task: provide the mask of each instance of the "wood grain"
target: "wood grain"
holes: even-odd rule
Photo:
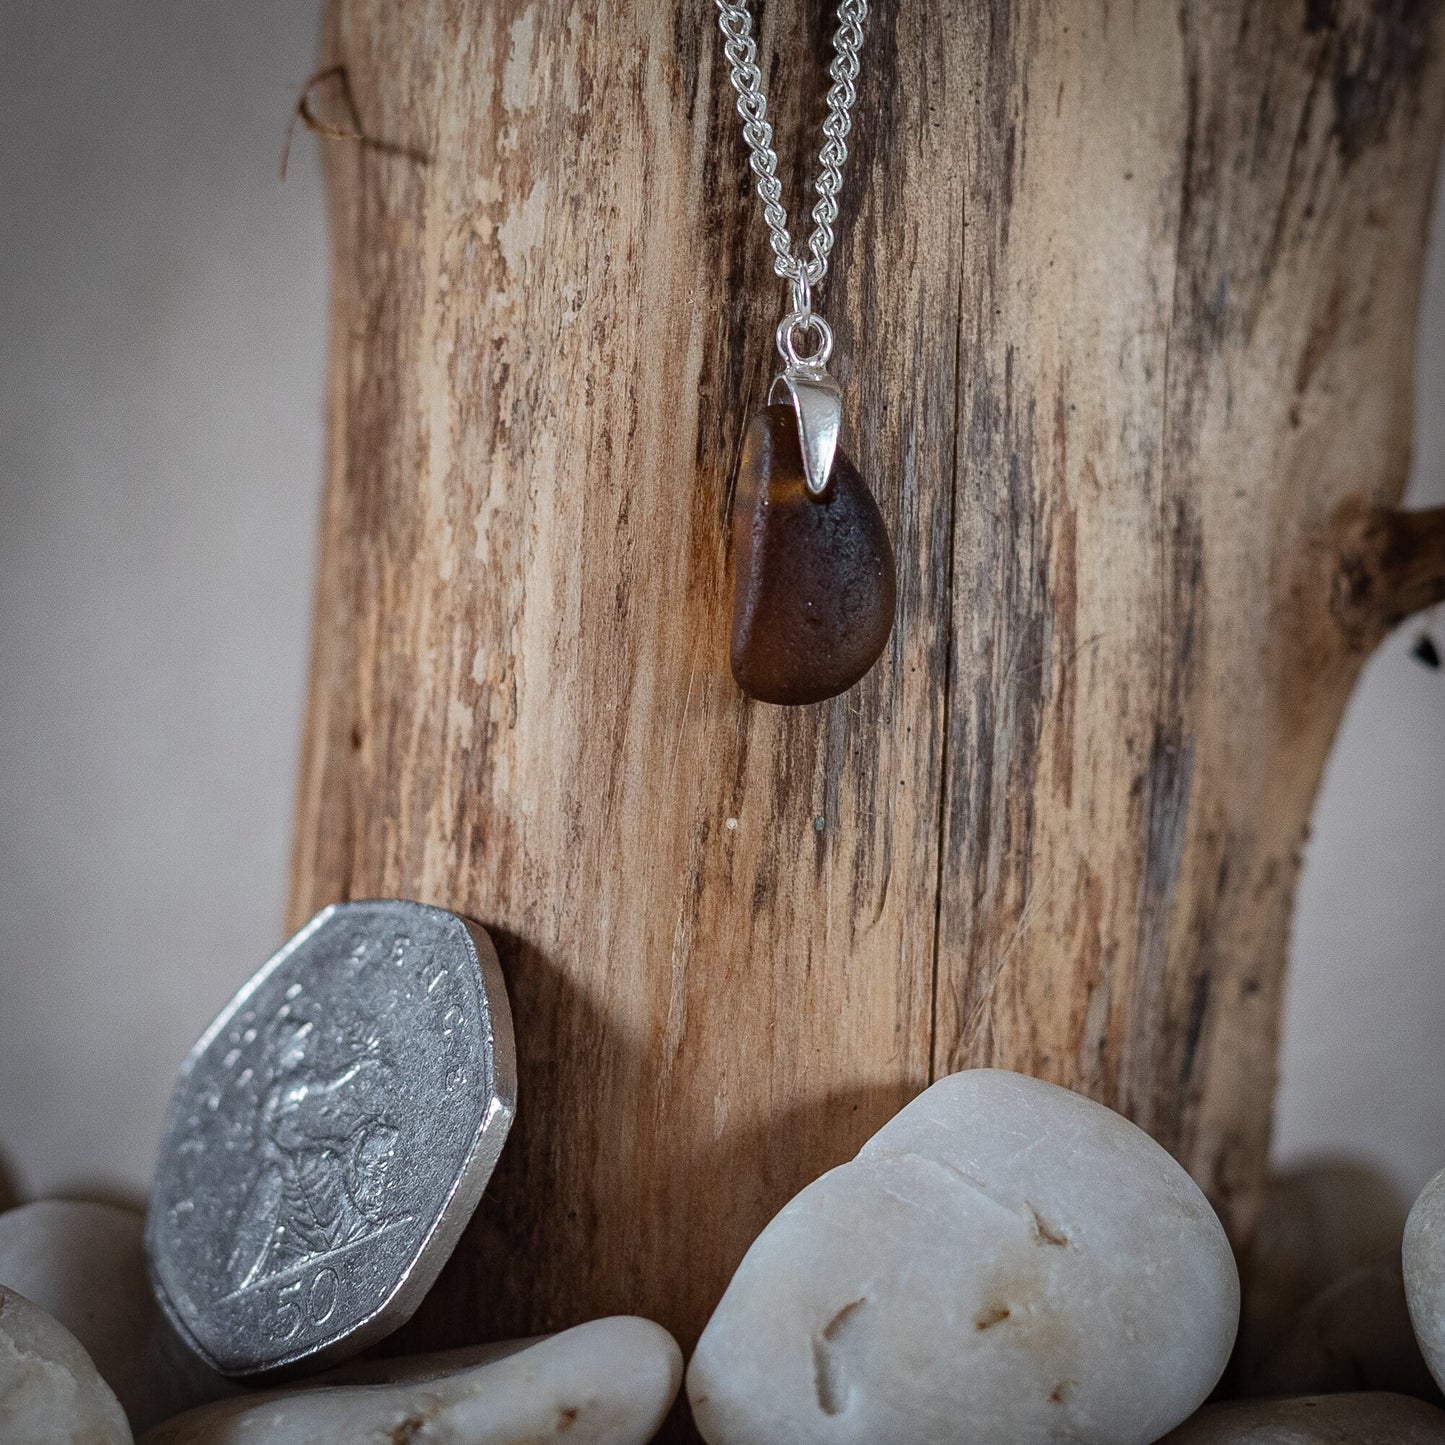
[[[344,68],[365,140],[327,146],[334,275],[330,433],[311,700],[300,789],[291,920],[335,898],[401,894],[471,912],[498,937],[521,1039],[520,1117],[495,1189],[416,1328],[429,1338],[535,1333],[615,1310],[650,1314],[691,1344],[747,1243],[787,1196],[854,1149],[938,1072],[990,1062],[1060,1080],[1127,1112],[1180,1156],[1241,1232],[1264,1168],[1289,909],[1319,770],[1359,665],[1387,621],[1439,583],[1441,528],[1384,527],[1399,546],[1361,547],[1361,517],[1389,516],[1406,480],[1420,263],[1445,107],[1445,22],[1438,2],[882,4],[873,12],[835,262],[820,303],[837,330],[847,449],[875,487],[898,554],[898,620],[881,665],[841,700],[793,711],[746,702],[728,677],[730,495],[742,433],[774,370],[770,336],[786,295],[772,278],[708,6],[509,0],[330,0],[321,61]],[[827,11],[815,4],[768,6],[762,40],[787,196],[797,212],[821,111]]]

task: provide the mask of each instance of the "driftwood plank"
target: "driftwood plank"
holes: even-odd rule
[[[651,1314],[690,1344],[753,1233],[795,1189],[849,1153],[935,1073],[986,1061],[1057,1079],[1124,1109],[1181,1156],[1241,1231],[1264,1167],[1288,916],[1309,809],[1338,715],[1366,652],[1389,622],[1443,590],[1445,526],[1394,514],[1407,471],[1414,314],[1445,99],[1438,3],[880,5],[870,23],[854,153],[824,309],[835,324],[851,454],[876,487],[899,556],[899,619],[883,663],[846,698],[790,712],[744,702],[727,676],[730,487],[743,425],[766,391],[783,288],[772,280],[708,7],[517,0],[331,0],[322,59],[342,69],[362,139],[327,143],[334,275],[330,438],[311,701],[299,802],[292,919],[336,897],[402,894],[468,911],[494,930],[515,999],[522,1110],[496,1189],[416,1327],[431,1338],[533,1333],[613,1310]],[[815,141],[829,16],[815,5],[768,7],[765,67],[795,213]]]

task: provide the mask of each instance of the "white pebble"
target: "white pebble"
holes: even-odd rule
[[[158,1426],[144,1437],[141,1445],[313,1445],[331,1441],[354,1445],[392,1445],[399,1440],[438,1445],[643,1445],[657,1432],[678,1390],[682,1369],[680,1351],[666,1330],[640,1318],[618,1317],[594,1321],[537,1342],[515,1342],[498,1358],[498,1347],[488,1347],[489,1363],[466,1365],[469,1351],[349,1366],[299,1389],[261,1393],[204,1407]]]
[[[1432,1381],[1412,1331],[1398,1258],[1354,1269],[1323,1290],[1278,1329],[1272,1344],[1247,1363],[1238,1360],[1231,1377],[1236,1394],[1247,1396],[1319,1396],[1340,1391],[1379,1391],[1426,1397],[1435,1393]]]
[[[4,1156],[0,1154],[0,1214],[15,1207],[20,1201],[18,1186]]]
[[[1409,1312],[1416,1336],[1434,1380],[1445,1390],[1445,1170],[1429,1181],[1416,1200],[1409,1214],[1404,1233],[1402,1252],[1403,1276]]]
[[[1119,1114],[1054,1085],[997,1070],[973,1070],[940,1080],[879,1131],[851,1162],[825,1175],[786,1205],[750,1248],[698,1344],[686,1381],[695,1419],[711,1445],[955,1445],[961,1441],[1145,1443],[1184,1420],[1208,1395],[1227,1362],[1238,1319],[1238,1276],[1224,1231],[1200,1190],[1169,1154]]]
[[[9,1445],[132,1445],[132,1434],[120,1405],[75,1337],[39,1307],[15,1293],[0,1286],[0,1440]]]
[[[1376,1392],[1335,1394],[1244,1402],[1208,1407],[1163,1440],[1159,1445],[1445,1445],[1445,1414],[1419,1400],[1396,1394]]]
[[[135,1432],[179,1412],[235,1392],[235,1388],[203,1364],[177,1339],[156,1305],[146,1273],[142,1243],[143,1217],[136,1211],[107,1204],[51,1200],[31,1203],[0,1215],[0,1282],[41,1306],[78,1338],[123,1406]]]
[[[1371,1167],[1352,1160],[1322,1158],[1299,1163],[1270,1179],[1263,1195],[1242,1272],[1243,1292],[1241,1326],[1230,1376],[1238,1394],[1310,1395],[1337,1389],[1339,1380],[1328,1380],[1323,1392],[1301,1378],[1292,1382],[1279,1373],[1277,1357],[1310,1327],[1304,1316],[1321,1310],[1320,1296],[1357,1271],[1371,1266],[1392,1265],[1398,1270],[1406,1207],[1387,1178]],[[1380,1379],[1370,1379],[1368,1388],[1397,1388]],[[1398,1289],[1398,1318],[1404,1319],[1404,1292]],[[1366,1382],[1358,1378],[1345,1387],[1358,1391]],[[1424,1368],[1414,1350],[1417,1369]]]

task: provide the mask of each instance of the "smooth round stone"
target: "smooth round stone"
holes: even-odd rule
[[[1160,1445],[1441,1445],[1445,1440],[1445,1413],[1416,1399],[1382,1392],[1337,1394],[1239,1403],[1208,1407],[1164,1439]]]
[[[710,1445],[876,1445],[955,1445],[961,1441],[1053,1442],[1145,1445],[1185,1419],[1206,1398],[1226,1364],[1238,1320],[1238,1277],[1225,1232],[1200,1190],[1166,1151],[1117,1113],[1054,1085],[1002,1071],[975,1069],[940,1080],[879,1131],[851,1162],[824,1175],[785,1206],[750,1248],[705,1330],[689,1369],[687,1387],[697,1424]]]
[[[1245,1318],[1254,1315],[1289,1318],[1328,1285],[1361,1266],[1397,1258],[1406,1218],[1406,1206],[1389,1180],[1370,1166],[1353,1160],[1323,1159],[1302,1163],[1277,1174],[1269,1181],[1256,1217],[1243,1278]]]
[[[1391,1260],[1355,1268],[1320,1292],[1277,1332],[1272,1344],[1246,1366],[1241,1364],[1233,1393],[1252,1396],[1309,1395],[1349,1390],[1385,1391],[1437,1400],[1438,1393],[1412,1331],[1399,1262]]]
[[[0,1287],[0,1440],[9,1445],[132,1445],[132,1433],[119,1403],[74,1335],[39,1307],[13,1291]]]
[[[1264,1192],[1242,1268],[1243,1293],[1240,1335],[1230,1376],[1242,1383],[1283,1344],[1310,1303],[1345,1276],[1366,1266],[1398,1261],[1407,1208],[1390,1181],[1377,1171],[1357,1161],[1324,1158],[1300,1163],[1274,1176]],[[1309,1387],[1272,1393],[1315,1393]]]
[[[0,1213],[10,1210],[20,1203],[19,1190],[12,1172],[4,1156],[0,1154]]]
[[[143,1218],[138,1212],[110,1204],[51,1200],[30,1203],[0,1215],[0,1282],[39,1304],[77,1337],[121,1402],[135,1430],[202,1403],[233,1393],[236,1388],[208,1369],[178,1340],[156,1305],[146,1272],[142,1249]]]
[[[448,1445],[644,1445],[659,1428],[679,1388],[683,1363],[676,1343],[664,1329],[641,1318],[617,1317],[594,1321],[542,1340],[345,1367],[297,1389],[257,1393],[195,1410],[156,1427],[143,1437],[142,1445],[308,1445],[334,1441],[354,1445],[395,1445],[403,1440]]]
[[[1430,1180],[1416,1200],[1408,1216],[1402,1247],[1403,1280],[1413,1328],[1428,1367],[1436,1382],[1445,1389],[1445,1170]]]

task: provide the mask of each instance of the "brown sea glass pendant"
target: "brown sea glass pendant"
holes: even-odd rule
[[[732,521],[736,572],[731,645],[732,674],[743,692],[762,702],[797,705],[821,701],[847,690],[870,669],[885,647],[894,619],[896,582],[892,549],[880,511],[858,471],[841,451],[833,452],[821,492],[810,490],[804,462],[801,418],[795,407],[782,402],[765,407],[752,421],[742,450]]]

